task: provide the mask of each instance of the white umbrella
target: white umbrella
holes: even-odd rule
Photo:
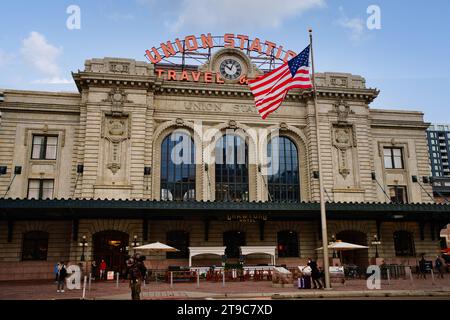
[[[180,251],[177,249],[172,247],[165,244],[159,242],[155,242],[155,243],[148,244],[132,248],[135,250],[145,250],[153,252],[175,252]]]
[[[165,244],[159,242],[155,242],[155,243],[148,244],[132,248],[136,251],[137,250],[149,251],[153,253],[168,252],[175,252],[180,251],[177,249],[172,247]],[[156,271],[156,282],[158,276]],[[157,266],[156,270],[159,270],[158,269],[158,263]]]
[[[328,248],[340,252],[340,260],[342,264],[342,251],[354,250],[361,249],[369,249],[367,248],[369,247],[360,245],[344,242],[338,240],[337,241],[329,245],[328,244]],[[323,247],[319,247],[321,248],[317,248],[316,250],[323,250]]]
[[[328,246],[329,249],[333,249],[337,251],[353,250],[360,249],[369,249],[367,248],[369,247],[360,245],[344,242],[340,241],[336,241]],[[323,250],[323,247],[319,247],[321,248],[317,248],[316,250]]]

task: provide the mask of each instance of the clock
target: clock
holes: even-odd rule
[[[220,72],[222,76],[223,77],[228,80],[235,80],[239,78],[241,76],[242,72],[242,67],[240,63],[237,60],[228,58],[230,59],[225,59],[220,65]]]

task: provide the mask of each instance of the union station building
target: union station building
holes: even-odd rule
[[[240,246],[274,247],[277,265],[295,266],[304,265],[308,256],[321,262],[321,236],[318,169],[314,102],[310,91],[291,90],[278,110],[263,121],[255,109],[253,97],[247,86],[240,81],[242,75],[252,78],[263,73],[244,51],[236,48],[225,48],[217,51],[206,63],[197,66],[141,62],[129,59],[109,58],[86,60],[84,70],[73,73],[78,93],[58,93],[0,89],[0,280],[52,278],[55,263],[60,260],[75,264],[105,259],[109,270],[122,271],[126,256],[137,243],[162,242],[177,248],[179,252],[147,256],[148,267],[221,265],[223,257],[206,253],[189,258],[189,248],[225,247],[227,263],[237,263],[241,257]],[[440,251],[440,232],[450,221],[450,206],[434,203],[429,179],[430,169],[425,122],[421,112],[371,109],[369,105],[379,94],[378,90],[367,87],[363,77],[344,73],[316,73],[323,168],[329,238],[368,246],[368,249],[344,253],[343,262],[366,266],[375,261],[376,252],[387,263],[415,266],[421,254],[433,260]],[[279,171],[265,176],[260,153],[274,142],[278,143]],[[181,140],[191,142],[190,163],[176,162],[171,155]],[[272,261],[259,251],[245,256],[245,265],[262,265]],[[277,131],[279,136],[267,138],[267,131]],[[381,243],[376,248],[372,243],[375,235]],[[206,132],[216,132],[208,138]]]

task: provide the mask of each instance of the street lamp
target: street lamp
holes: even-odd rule
[[[140,245],[140,244],[137,239],[138,239],[138,236],[136,235],[135,234],[133,240],[131,244],[132,244],[132,247],[136,247]]]
[[[78,245],[82,247],[82,250],[81,261],[85,261],[85,247],[87,247],[88,243],[86,239],[86,237],[84,234],[81,241]]]
[[[372,241],[372,245],[374,245],[376,249],[375,258],[379,258],[378,247],[378,245],[381,245],[381,241],[379,241],[378,236],[376,233],[374,236],[374,240]]]

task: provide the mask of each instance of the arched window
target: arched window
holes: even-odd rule
[[[299,256],[299,252],[298,237],[297,232],[291,231],[281,231],[277,233],[277,239],[278,257],[297,257]]]
[[[394,243],[396,256],[415,256],[415,248],[413,236],[414,235],[410,232],[406,231],[398,231],[394,232]]]
[[[161,200],[172,201],[182,201],[195,200],[195,177],[196,173],[195,164],[195,145],[190,135],[184,131],[175,131],[164,139],[162,143],[161,154]]]
[[[49,235],[48,233],[39,231],[30,231],[32,232],[25,233],[23,238],[22,251],[22,260],[47,260],[48,243]]]
[[[189,233],[184,231],[171,231],[167,232],[167,244],[172,247],[180,250],[176,252],[167,252],[166,256],[168,260],[169,259],[184,259],[189,258]]]
[[[275,201],[291,201],[295,202],[300,201],[300,187],[299,170],[298,153],[296,145],[288,137],[273,137],[269,143],[267,152],[269,165],[268,170],[268,187],[270,195],[268,200]]]
[[[216,182],[215,187],[215,197],[216,201],[249,201],[248,154],[247,145],[243,139],[236,135],[223,135],[216,144],[215,155],[215,178]]]
[[[238,231],[228,231],[223,234],[223,245],[226,247],[225,254],[228,258],[239,258],[240,254],[240,247],[246,245],[246,237],[244,232]]]

